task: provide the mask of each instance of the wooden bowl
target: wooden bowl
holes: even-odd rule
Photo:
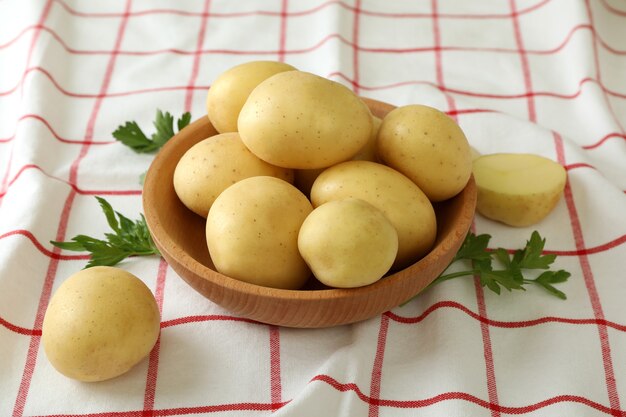
[[[210,300],[239,316],[265,323],[290,327],[309,328],[327,327],[357,322],[376,316],[401,304],[417,294],[443,272],[459,249],[470,227],[474,214],[476,202],[476,187],[472,178],[460,194],[449,200],[435,205],[438,224],[438,233],[436,243],[430,253],[416,263],[405,269],[388,276],[368,286],[351,289],[326,289],[285,290],[263,287],[233,279],[217,272],[209,256],[205,236],[205,219],[188,210],[178,199],[173,186],[173,174],[177,163],[186,150],[199,141],[216,134],[207,117],[203,117],[185,128],[167,143],[154,159],[146,176],[143,194],[143,203],[147,224],[157,246],[168,263],[189,285]],[[395,107],[391,105],[364,98],[374,115],[381,118]],[[313,282],[308,288],[321,288]]]

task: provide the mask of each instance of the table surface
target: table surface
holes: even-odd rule
[[[143,416],[147,415],[284,416],[626,416],[626,397],[626,2],[622,0],[424,0],[411,2],[400,0],[187,0],[122,0],[81,2],[74,0],[1,0],[0,15],[0,416]],[[157,108],[178,116],[187,110],[197,119],[205,114],[204,100],[212,81],[223,71],[239,63],[259,59],[282,61],[346,85],[359,95],[398,105],[421,103],[443,110],[460,124],[473,147],[481,153],[524,152],[539,154],[563,164],[569,176],[564,195],[549,218],[530,228],[511,228],[476,215],[473,230],[493,236],[489,247],[519,248],[535,229],[546,238],[545,252],[559,255],[554,266],[571,271],[571,279],[559,286],[569,297],[563,302],[538,288],[495,294],[471,278],[451,280],[429,289],[408,304],[358,324],[318,330],[288,329],[242,320],[199,295],[158,257],[131,258],[119,265],[142,279],[155,294],[162,315],[161,338],[147,359],[121,377],[101,383],[81,383],[63,377],[52,368],[41,347],[41,326],[46,307],[57,286],[87,263],[85,254],[61,250],[48,243],[82,234],[101,237],[108,227],[94,196],[102,196],[127,217],[137,218],[142,210],[139,178],[154,156],[136,154],[115,141],[110,133],[127,120],[135,120],[149,132]]]

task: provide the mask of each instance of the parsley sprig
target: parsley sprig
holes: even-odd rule
[[[491,236],[487,234],[476,235],[472,233],[468,234],[464,242],[450,264],[464,260],[472,262],[473,269],[441,274],[430,286],[455,278],[465,276],[478,276],[481,285],[500,295],[502,287],[508,291],[517,290],[525,290],[524,284],[536,285],[546,290],[551,294],[561,299],[566,299],[566,294],[553,286],[566,281],[572,275],[564,270],[549,270],[557,256],[553,254],[542,255],[546,240],[535,230],[523,249],[515,250],[512,255],[506,249],[500,248],[489,250],[488,246]],[[544,270],[534,278],[530,278],[526,275],[535,270]],[[494,260],[498,265],[494,267]]]
[[[174,127],[174,117],[168,112],[163,113],[161,110],[157,110],[155,120],[153,123],[156,130],[149,139],[146,135],[135,121],[129,121],[117,128],[112,134],[114,138],[138,153],[152,153],[157,151],[175,134]],[[179,131],[189,124],[192,115],[186,111],[177,121],[177,127]]]
[[[85,268],[96,266],[113,266],[130,256],[160,255],[160,254],[151,237],[143,215],[138,220],[133,221],[113,209],[111,205],[104,199],[100,197],[96,197],[113,233],[105,233],[106,240],[99,239],[84,235],[78,235],[66,242],[50,241],[55,246],[66,250],[82,252],[86,251],[90,253],[90,259]]]

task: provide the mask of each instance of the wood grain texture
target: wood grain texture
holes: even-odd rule
[[[376,316],[397,306],[420,292],[445,269],[459,248],[471,225],[476,205],[476,188],[472,178],[460,194],[449,200],[435,205],[438,224],[437,240],[431,252],[419,261],[407,268],[392,274],[369,286],[350,289],[337,289],[319,288],[313,277],[306,290],[285,290],[262,287],[233,279],[217,272],[209,256],[205,236],[205,219],[188,210],[179,200],[174,190],[172,179],[176,164],[185,151],[200,141],[217,133],[206,116],[191,124],[169,141],[155,158],[146,176],[143,194],[143,204],[147,223],[157,246],[168,263],[190,286],[210,300],[240,316],[265,323],[291,327],[308,328],[328,327],[356,322]],[[364,99],[374,115],[383,118],[394,106],[374,100]]]

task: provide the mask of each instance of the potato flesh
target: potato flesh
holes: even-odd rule
[[[143,282],[133,275],[120,269],[111,267],[93,267],[81,271],[71,276],[57,289],[45,313],[42,331],[42,340],[45,352],[52,365],[61,373],[70,378],[85,381],[100,381],[116,377],[126,372],[149,354],[157,339],[160,331],[160,317],[155,298]]]
[[[476,159],[473,164],[473,172],[478,191],[477,204],[477,211],[486,217],[512,226],[523,227],[535,224],[544,219],[554,208],[562,196],[566,181],[566,171],[561,165],[549,159],[533,154],[503,154],[484,155]]]

